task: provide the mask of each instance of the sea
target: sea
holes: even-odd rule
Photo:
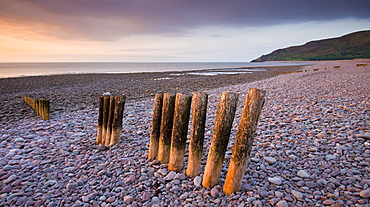
[[[19,63],[0,63],[0,78],[11,78],[29,76],[43,76],[48,75],[71,74],[105,73],[131,73],[154,72],[186,71],[205,70],[211,70],[208,72],[197,73],[200,75],[210,75],[238,73],[249,73],[260,70],[267,70],[261,67],[276,66],[281,66],[304,65],[304,63],[280,62],[23,62]]]

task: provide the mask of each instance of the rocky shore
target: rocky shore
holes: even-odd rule
[[[72,78],[42,77],[0,80],[1,86],[0,159],[0,206],[225,206],[370,206],[370,200],[370,66],[356,67],[356,63],[369,64],[370,60],[316,62],[298,69],[305,72],[277,75],[281,70],[254,77],[237,75],[221,77],[195,76],[177,75],[167,80],[168,74],[147,74],[137,77],[110,75],[76,75]],[[220,181],[214,188],[206,189],[201,186],[202,174],[194,178],[187,178],[184,173],[177,173],[167,170],[167,166],[147,158],[153,106],[152,94],[159,92],[190,92],[197,89],[209,92],[204,152],[202,170],[204,168],[213,130],[213,123],[221,92],[226,91],[240,93],[239,103]],[[243,180],[242,190],[230,196],[225,196],[222,191],[237,127],[246,91],[251,87],[266,90],[267,100],[261,115],[251,155],[251,159]],[[97,96],[106,91],[116,94],[126,90],[129,98],[125,107],[123,129],[120,144],[109,149],[94,144],[97,128]],[[53,97],[55,106],[49,121],[40,120],[20,99],[24,94],[34,98]],[[284,72],[290,72],[298,70],[290,68]],[[134,82],[143,77],[139,85]],[[163,85],[155,84],[159,79]]]
[[[278,75],[282,73],[296,71],[300,70],[300,66],[288,66],[284,67],[266,67],[265,70],[248,73],[212,76],[206,75],[194,75],[197,74],[207,73],[218,70],[180,71],[151,73],[107,74],[79,74],[65,75],[37,76],[0,79],[0,99],[3,105],[0,115],[10,116],[5,122],[23,118],[22,114],[27,112],[23,111],[24,107],[21,100],[22,96],[29,96],[36,99],[50,99],[52,107],[52,111],[74,111],[83,109],[93,104],[97,104],[98,97],[104,92],[110,92],[117,95],[124,94],[130,99],[147,98],[153,97],[156,93],[168,93],[201,91],[216,88],[260,80]],[[28,113],[25,117],[29,117]]]

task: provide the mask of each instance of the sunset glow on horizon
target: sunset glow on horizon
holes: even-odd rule
[[[163,0],[146,2],[140,1],[93,1],[81,0],[51,1],[37,0],[33,1],[17,0],[2,0],[0,4],[0,62],[159,62],[187,62],[246,62],[279,48],[303,44],[308,41],[336,37],[357,31],[370,29],[370,14],[368,10],[370,2],[366,0],[338,1],[331,0],[295,1],[284,0],[271,2],[267,0],[259,1],[167,1]]]

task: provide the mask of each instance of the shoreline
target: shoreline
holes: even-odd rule
[[[109,62],[92,62],[94,63],[85,62],[75,63],[71,62],[47,63],[49,62],[41,63],[0,63],[0,69],[5,74],[0,74],[0,79],[7,78],[29,77],[34,76],[66,75],[97,74],[119,74],[142,73],[179,72],[186,72],[204,70],[224,70],[241,68],[250,69],[261,67],[296,66],[302,65],[300,63],[284,62],[284,63],[276,61],[278,62],[268,62],[256,64],[248,62],[206,62],[141,62],[123,62],[119,63]],[[44,74],[34,74],[33,68],[37,68],[41,68]],[[8,73],[13,74],[7,77],[3,75]],[[121,71],[123,67],[128,71]],[[27,73],[28,69],[30,69],[31,73]],[[47,69],[53,68],[52,72]],[[94,70],[90,69],[94,67]],[[23,68],[23,71],[19,70]],[[76,73],[75,71],[81,71]]]
[[[357,135],[370,133],[369,119],[370,93],[370,66],[356,68],[353,62],[326,62],[325,64],[305,66],[312,71],[306,72],[285,74],[246,83],[205,90],[209,95],[205,133],[205,140],[200,179],[202,178],[213,130],[213,125],[220,95],[224,91],[240,93],[236,115],[219,183],[211,189],[203,188],[197,179],[187,178],[183,170],[174,177],[173,173],[167,170],[167,166],[147,159],[153,107],[152,97],[128,100],[125,107],[123,127],[120,143],[116,146],[109,149],[95,145],[98,112],[96,105],[92,104],[70,111],[54,111],[50,121],[41,120],[25,103],[19,103],[20,110],[1,113],[2,117],[10,118],[8,122],[2,120],[0,130],[0,206],[24,205],[29,206],[157,206],[316,206],[367,206],[370,202],[370,140]],[[251,87],[266,90],[266,102],[261,115],[253,145],[249,164],[244,176],[241,190],[229,196],[225,196],[222,191],[230,159],[246,91]],[[82,89],[70,87],[63,97],[75,96]],[[19,95],[15,95],[7,102],[2,102],[3,106],[12,105]],[[340,69],[333,69],[335,65],[340,65]],[[87,96],[83,96],[78,99],[82,100]],[[41,94],[44,90],[34,94]]]
[[[97,106],[98,97],[105,92],[110,92],[116,95],[125,94],[128,99],[136,99],[153,97],[156,93],[175,93],[179,92],[184,93],[198,92],[227,86],[246,83],[273,77],[285,72],[289,72],[298,70],[303,66],[279,66],[275,67],[270,67],[265,71],[256,71],[252,73],[234,74],[226,74],[212,76],[192,74],[198,72],[209,72],[214,70],[198,70],[184,71],[162,72],[129,73],[119,74],[76,74],[64,75],[34,76],[0,79],[0,101],[7,103],[2,109],[2,113],[17,114],[24,108],[22,96],[28,96],[35,99],[47,99],[51,101],[51,114],[55,111],[73,111],[85,108],[90,105]],[[18,117],[13,118],[18,120]]]
[[[273,69],[273,70],[282,68],[286,67],[287,68],[297,68],[309,65],[312,65],[309,63],[305,64],[299,65],[273,66],[246,67],[226,68],[218,68],[202,69],[198,69],[186,70],[188,69],[180,70],[159,71],[155,71],[133,72],[119,72],[89,73],[78,73],[56,74],[34,75],[25,75],[13,77],[8,77],[0,78],[0,80],[5,79],[3,80],[12,79],[26,78],[39,77],[46,77],[57,76],[55,77],[64,76],[84,75],[88,76],[89,75],[145,75],[166,74],[180,74],[199,73],[203,73],[217,71],[225,72],[230,71],[236,71],[246,69],[254,72],[259,70],[252,70],[255,69]]]
[[[208,76],[204,75],[192,75],[187,73],[202,72],[209,72],[213,69],[201,70],[162,72],[127,73],[119,74],[68,74],[62,75],[32,76],[12,78],[0,79],[0,101],[4,103],[0,114],[6,114],[6,121],[11,121],[20,119],[24,116],[18,116],[25,113],[25,107],[22,97],[27,96],[36,99],[47,99],[51,101],[51,113],[62,111],[68,112],[83,109],[90,105],[95,107],[99,96],[106,91],[116,95],[125,94],[128,99],[137,99],[154,97],[156,93],[175,93],[179,92],[184,93],[198,92],[235,85],[249,83],[291,73],[300,72],[304,70],[312,71],[318,67],[330,67],[326,65],[346,63],[348,62],[353,63],[370,62],[370,59],[357,59],[355,60],[323,61],[302,61],[309,65],[289,66],[280,66],[264,67],[269,69],[265,71],[258,71],[251,73]]]

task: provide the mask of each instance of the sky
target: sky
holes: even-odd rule
[[[247,62],[280,48],[303,44],[309,41],[337,37],[357,31],[370,30],[370,0],[204,0],[54,0],[0,0],[0,62]]]

